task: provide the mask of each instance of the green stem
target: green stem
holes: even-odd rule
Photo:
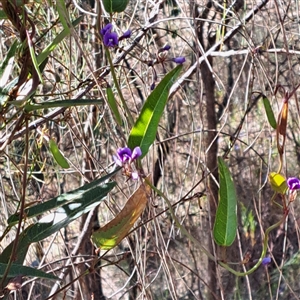
[[[259,268],[262,262],[264,257],[266,256],[268,244],[268,236],[271,231],[282,224],[286,220],[287,213],[285,213],[282,219],[278,222],[268,228],[265,233],[262,253],[257,263],[249,270],[245,272],[239,272],[233,269],[225,263],[221,261],[217,261],[218,264],[230,272],[237,276],[245,276],[249,275]],[[146,177],[145,181],[154,191],[166,201],[168,207],[173,219],[180,230],[180,231],[198,246],[202,252],[203,252],[207,255],[210,260],[216,261],[216,259],[207,249],[202,246],[200,242],[196,239],[187,231],[185,227],[181,225],[181,224],[176,216],[171,204],[167,197],[161,191],[151,184],[151,183]]]
[[[278,222],[271,226],[266,230],[264,239],[263,248],[261,255],[257,263],[249,270],[245,272],[239,272],[233,269],[226,264],[220,261],[217,263],[232,273],[237,276],[245,276],[249,275],[259,268],[263,260],[263,259],[266,255],[268,244],[268,236],[271,231],[282,224],[285,221],[287,214],[284,214],[283,218]]]
[[[134,125],[134,121],[130,111],[127,105],[120,88],[116,75],[113,63],[111,58],[110,53],[107,47],[104,47],[107,58],[109,62],[110,67],[113,78],[114,83],[116,87],[120,98],[123,106],[127,114],[129,122],[129,123],[132,127]]]

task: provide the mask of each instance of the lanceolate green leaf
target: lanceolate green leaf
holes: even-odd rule
[[[71,23],[69,17],[68,11],[66,7],[66,2],[63,0],[57,0],[56,3],[57,13],[58,11],[60,22],[62,23],[63,27],[67,32],[68,33],[70,33],[70,28],[69,24]]]
[[[23,264],[25,258],[30,244],[36,241],[35,238],[39,233],[45,231],[50,225],[50,223],[35,223],[37,224],[32,224],[27,227],[19,236],[18,240],[18,244],[16,254],[16,256],[14,260],[14,263],[19,264]],[[0,255],[0,263],[7,263],[9,260],[12,252],[14,241],[12,241],[3,251]]]
[[[182,68],[181,64],[168,73],[148,97],[143,107],[139,116],[130,133],[128,144],[129,148],[133,149],[137,146],[140,146],[142,153],[142,158],[146,155],[152,143],[154,142],[159,122],[167,102],[170,88],[177,78]]]
[[[8,76],[4,76],[8,79],[11,74],[12,65],[10,68],[9,65],[9,63],[13,58],[16,52],[18,44],[18,40],[16,39],[12,44],[9,49],[5,57],[1,63],[0,68],[0,72],[1,84],[2,88],[6,83],[7,82],[5,79],[3,83],[2,81],[3,81],[2,77],[5,72],[5,70],[9,67],[9,72]]]
[[[277,123],[271,106],[268,98],[264,96],[263,98],[263,102],[267,117],[270,125],[275,129],[277,128]]]
[[[31,218],[42,214],[47,213],[51,210],[61,207],[67,204],[84,202],[89,197],[88,201],[94,200],[93,195],[103,195],[102,190],[103,184],[113,176],[120,169],[116,169],[115,171],[104,176],[75,190],[60,195],[52,199],[33,206],[27,208],[24,212],[24,216],[26,216],[26,220]],[[19,213],[15,213],[17,214],[12,215],[8,218],[7,222],[10,227],[16,224],[19,220]],[[109,192],[105,188],[104,195],[105,195]]]
[[[37,62],[39,66],[47,59],[49,55],[63,39],[69,35],[70,31],[70,30],[65,29],[60,33],[59,33],[49,45],[37,56]],[[80,22],[83,18],[83,16],[81,16],[71,23],[73,27],[74,27],[80,23]]]
[[[30,112],[36,110],[52,108],[61,107],[62,107],[83,106],[96,104],[94,105],[102,104],[104,100],[100,99],[64,99],[66,100],[48,101],[44,102],[35,104],[31,103],[32,102],[26,104],[25,107],[26,112]],[[12,101],[11,104],[18,106],[18,101]]]
[[[230,246],[234,241],[236,236],[237,224],[237,198],[234,184],[231,175],[227,166],[221,157],[218,159],[219,177],[220,186],[219,191],[219,202],[216,214],[215,222],[213,232],[215,241],[218,245],[225,246]]]
[[[48,237],[54,233],[65,227],[70,223],[81,216],[82,214],[87,213],[93,208],[100,204],[100,203],[112,189],[115,185],[115,182],[110,182],[92,189],[89,189],[71,201],[58,208],[54,213],[47,217],[47,221],[42,219],[38,222],[27,227],[20,235],[16,253],[17,253],[15,260],[16,263],[22,264],[25,258],[28,249],[31,243],[38,242]],[[12,252],[13,242],[7,246],[0,255],[0,262],[7,262]]]
[[[110,108],[114,116],[117,123],[121,126],[122,124],[122,120],[119,112],[117,103],[115,98],[111,87],[107,87],[107,91],[106,89],[107,95],[107,100]]]
[[[59,279],[57,277],[51,274],[46,273],[40,270],[26,266],[21,265],[17,264],[12,264],[9,270],[9,272],[7,276],[8,278],[12,278],[20,275],[25,276],[37,277],[42,278],[55,280]],[[6,269],[7,265],[8,264],[0,263],[0,277],[2,277]]]

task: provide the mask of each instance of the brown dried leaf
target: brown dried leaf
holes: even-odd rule
[[[145,180],[140,186],[131,196],[128,200],[124,207],[116,217],[111,221],[103,227],[96,231],[92,235],[92,240],[99,249],[103,250],[107,250],[111,249],[117,245],[126,237],[136,221],[140,216],[144,210],[148,201],[151,189],[149,185],[145,184]],[[150,180],[150,174],[146,179]]]

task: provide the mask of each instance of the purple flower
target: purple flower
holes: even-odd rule
[[[171,46],[167,44],[168,45],[166,45],[162,48],[159,49],[158,52],[159,53],[170,50]]]
[[[107,25],[100,30],[100,34],[104,37],[104,36],[107,32],[111,32],[113,25],[110,23],[107,24]]]
[[[155,82],[153,82],[150,87],[151,92],[153,89],[154,91],[155,86]]]
[[[113,158],[115,162],[117,165],[122,167],[125,163],[129,162],[130,163],[135,160],[142,155],[142,153],[140,147],[135,147],[132,152],[131,149],[127,147],[123,147],[125,148],[119,148],[117,151],[117,155],[114,155]]]
[[[183,64],[185,61],[186,60],[185,57],[176,57],[171,60],[177,64]]]
[[[135,147],[132,152],[131,159],[132,160],[134,160],[141,156],[142,154],[140,147]]]
[[[133,171],[132,167],[130,164],[135,160],[142,155],[142,151],[141,151],[140,147],[135,147],[132,152],[131,149],[127,147],[123,147],[125,148],[119,148],[117,151],[117,155],[113,155],[113,159],[117,165],[123,168],[123,174],[130,178],[134,180],[138,180],[139,176],[139,175],[138,171]]]
[[[300,188],[300,180],[298,178],[294,177],[291,177],[287,179],[287,184],[289,189],[293,191],[295,190],[299,190]]]
[[[116,164],[120,166],[124,166],[122,165],[131,159],[131,150],[127,147],[123,147],[125,148],[119,148],[117,151],[117,156],[114,155],[113,158]]]
[[[130,38],[130,37],[132,33],[132,31],[130,30],[126,30],[128,31],[125,31],[123,35],[119,38],[119,42],[120,41],[124,39]]]
[[[269,257],[265,257],[264,259],[263,257],[262,264],[264,266],[266,266],[271,263],[271,258]]]
[[[118,45],[118,41],[119,42],[117,33],[108,31],[104,34],[103,38],[103,42],[106,47],[114,47]]]

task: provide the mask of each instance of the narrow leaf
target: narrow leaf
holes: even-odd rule
[[[31,243],[35,241],[35,236],[40,232],[42,232],[48,228],[50,223],[35,223],[37,224],[32,224],[27,227],[19,236],[18,240],[18,244],[16,254],[16,256],[14,260],[14,263],[19,264],[23,264],[24,261],[27,254],[28,249]],[[14,243],[14,241],[12,241],[3,251],[0,255],[0,263],[6,263],[9,261],[12,251]]]
[[[174,69],[168,73],[158,85],[152,92],[147,99],[135,124],[132,129],[128,140],[128,144],[129,148],[133,149],[137,146],[141,147],[142,153],[142,158],[146,155],[152,143],[154,142],[159,122],[163,112],[168,99],[169,91],[172,85],[178,77],[182,68],[181,64]]]
[[[64,100],[50,101],[39,103],[34,103],[34,104],[30,102],[25,105],[25,108],[26,112],[30,112],[35,110],[52,108],[61,107],[83,106],[90,105],[95,105],[102,104],[104,100],[100,99],[66,99]],[[17,106],[19,101],[11,101],[10,104],[13,104]]]
[[[140,186],[131,196],[127,202],[124,207],[116,217],[111,221],[103,227],[96,231],[92,235],[92,240],[97,247],[102,250],[107,250],[111,249],[116,246],[126,237],[136,221],[140,216],[145,208],[148,201],[149,196],[150,192],[150,186],[143,182]]]
[[[272,128],[276,129],[277,125],[277,123],[271,106],[270,103],[269,99],[267,97],[263,97],[263,102],[266,113],[269,123],[272,127]]]
[[[56,161],[62,168],[66,169],[70,167],[68,162],[60,151],[56,143],[51,139],[50,138],[49,143],[50,150],[53,156]]]
[[[66,2],[63,0],[57,0],[56,3],[56,8],[59,15],[60,22],[61,22],[65,31],[69,34],[70,32],[70,25],[69,27],[70,21],[68,11],[66,7]]]
[[[0,83],[0,87],[4,87],[6,84],[8,80],[11,75],[12,67],[13,69],[13,64],[14,56],[16,52],[18,44],[18,42],[19,41],[15,40],[8,51],[5,57],[1,63],[0,68],[0,79],[1,77]]]
[[[71,30],[64,29],[61,33],[57,35],[54,39],[37,57],[37,62],[39,66],[47,59],[49,55],[57,46],[63,39],[69,35],[70,31]],[[77,24],[78,25],[83,18],[85,16],[81,16],[71,23],[73,27],[76,27]]]
[[[285,147],[286,135],[287,124],[288,116],[288,100],[284,99],[283,104],[278,116],[276,134],[277,147],[280,157],[280,165],[282,166],[282,158],[284,151]]]
[[[43,79],[39,66],[37,60],[35,53],[35,52],[30,35],[29,35],[28,31],[26,31],[27,39],[29,50],[31,57],[32,62],[36,72],[37,72],[40,82],[42,83],[44,82]]]
[[[112,189],[116,184],[113,182],[109,182],[93,189],[89,189],[79,197],[72,201],[60,207],[53,213],[44,217],[36,223],[29,226],[23,231],[19,237],[19,240],[16,253],[17,253],[15,260],[16,263],[22,264],[26,256],[30,244],[43,240],[66,226],[84,214],[89,212],[93,208],[100,204],[100,203]],[[8,245],[0,255],[0,262],[7,262],[7,258],[9,258],[12,252],[13,242]]]
[[[11,81],[4,87],[0,87],[0,107],[4,105],[5,105],[9,98],[9,93],[12,88],[16,85],[19,79],[18,76]]]
[[[40,270],[26,266],[21,265],[17,264],[12,264],[9,270],[9,272],[7,277],[10,278],[16,277],[20,275],[27,276],[43,278],[52,280],[56,280],[59,278],[51,274],[46,273]],[[2,277],[3,276],[7,266],[7,264],[1,263],[0,264],[0,277]]]
[[[117,169],[111,173],[81,187],[75,190],[60,195],[47,201],[41,203],[34,206],[29,207],[25,209],[24,214],[26,220],[31,218],[42,214],[47,213],[51,210],[61,207],[69,203],[85,201],[84,199],[91,197],[95,194],[101,194],[101,187],[100,185],[104,183],[112,177],[115,173],[119,171],[119,169]],[[8,225],[11,227],[16,224],[19,220],[19,213],[14,213],[16,214],[10,216],[7,221]]]
[[[216,214],[215,222],[213,232],[214,238],[217,244],[221,246],[230,246],[234,241],[236,236],[237,224],[237,198],[234,184],[230,173],[228,168],[222,158],[218,158],[219,178],[220,183],[219,194],[219,202]]]
[[[114,116],[116,121],[120,126],[122,125],[122,121],[118,108],[117,103],[115,98],[111,87],[107,87],[107,91],[106,89],[107,95],[107,100],[110,108]]]

